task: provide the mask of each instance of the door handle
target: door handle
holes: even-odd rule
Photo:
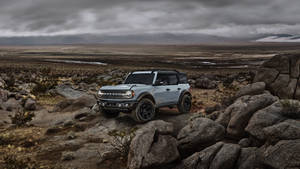
[[[181,90],[181,88],[178,88],[178,90]]]
[[[168,89],[167,87],[166,91],[170,91],[169,87]]]

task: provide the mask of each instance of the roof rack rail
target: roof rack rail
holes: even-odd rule
[[[151,71],[152,73],[156,71],[172,71],[177,73],[181,73],[180,72],[174,69],[146,69],[142,70],[136,70],[132,72],[139,71]]]

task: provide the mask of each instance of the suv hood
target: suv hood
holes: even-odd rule
[[[102,90],[131,90],[133,88],[140,87],[144,87],[148,85],[140,84],[119,84],[121,85],[108,86],[104,86],[99,89]]]

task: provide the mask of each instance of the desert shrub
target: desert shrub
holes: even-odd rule
[[[132,128],[132,129],[128,131],[124,131],[114,130],[109,132],[108,134],[113,137],[113,142],[112,140],[111,144],[114,148],[120,155],[122,157],[127,157],[129,153],[130,147],[131,142],[135,135],[136,128]]]
[[[57,87],[57,80],[53,79],[46,79],[39,82],[36,82],[36,86],[32,89],[32,93],[36,95],[43,94],[41,93],[46,93],[48,90],[53,89],[56,85]]]
[[[26,112],[23,110],[18,110],[12,117],[10,114],[10,117],[13,125],[14,124],[18,126],[22,126],[26,124],[26,123],[31,121],[33,119],[34,115],[34,113],[32,112]]]
[[[293,100],[282,100],[280,101],[283,108],[282,115],[284,115],[286,117],[294,119],[300,118],[300,102]]]
[[[3,156],[4,168],[7,169],[34,169],[39,168],[36,163],[36,162],[33,161],[29,158],[23,159],[19,159],[15,156],[17,155],[7,154]]]

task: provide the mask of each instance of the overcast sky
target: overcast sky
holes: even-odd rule
[[[61,35],[92,33],[111,35],[119,35],[153,33],[196,33],[216,35],[226,37],[251,37],[256,35],[272,33],[277,34],[300,34],[300,0],[0,0],[0,36],[18,36]]]

